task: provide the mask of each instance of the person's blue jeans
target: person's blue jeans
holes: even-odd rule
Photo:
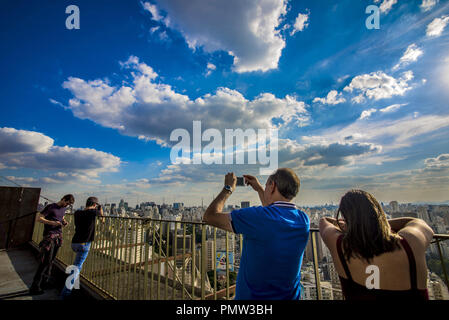
[[[64,287],[61,293],[61,297],[64,299],[71,294],[75,281],[78,278],[82,268],[82,266],[88,255],[91,246],[91,242],[84,243],[72,243],[72,250],[77,253],[73,264],[77,269],[73,270],[69,277],[73,277],[69,284],[65,283]]]

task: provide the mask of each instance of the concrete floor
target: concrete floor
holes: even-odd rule
[[[31,296],[27,294],[33,278],[38,266],[38,261],[30,250],[26,248],[21,249],[13,249],[6,251],[0,251],[0,300],[57,300],[59,292],[57,289],[47,289],[43,295]]]

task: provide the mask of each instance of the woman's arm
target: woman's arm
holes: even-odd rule
[[[322,217],[319,222],[319,226],[320,234],[323,240],[328,247],[329,248],[331,248],[332,244],[336,243],[337,238],[342,234],[342,231],[338,225],[336,219],[328,217]],[[342,224],[343,229],[344,228],[343,221],[344,220],[339,220],[340,224]]]
[[[388,222],[393,232],[397,232],[406,226],[406,224],[417,218],[409,217],[400,217],[402,218],[389,219]]]
[[[406,218],[391,219],[395,221],[388,220],[394,232],[396,230],[393,228],[398,228],[397,233],[407,239],[413,239],[413,242],[419,243],[421,249],[426,250],[433,238],[434,232],[430,227],[424,220],[416,218],[404,217]]]

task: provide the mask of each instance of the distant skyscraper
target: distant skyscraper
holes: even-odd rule
[[[317,255],[318,261],[322,261],[324,256],[323,251],[323,247],[325,247],[320,236],[318,236],[317,239],[316,243],[317,245]],[[309,240],[306,246],[305,255],[305,260],[308,261],[313,261],[313,256],[312,239],[309,239]]]
[[[250,206],[250,202],[248,201],[242,201],[241,204],[241,208],[249,208]]]
[[[390,205],[391,211],[392,212],[398,212],[399,210],[399,206],[397,201],[391,201],[389,205]]]
[[[427,223],[429,224],[431,223],[429,215],[426,207],[422,206],[421,206],[419,207],[418,208],[418,218],[422,219],[423,220]]]
[[[184,207],[184,203],[173,203],[173,208],[176,209],[180,210],[181,209]]]
[[[429,296],[430,300],[448,300],[449,298],[449,293],[447,288],[444,284],[442,280],[434,274],[432,274],[432,275],[428,281],[427,288],[428,286]]]

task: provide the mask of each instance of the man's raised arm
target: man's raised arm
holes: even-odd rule
[[[256,177],[249,175],[243,175],[243,176],[245,179],[247,184],[249,185],[258,193],[260,201],[261,201],[262,205],[262,206],[266,206],[270,204],[266,202],[264,195],[264,189]]]
[[[209,225],[217,227],[224,230],[232,232],[234,231],[231,224],[230,214],[226,213],[222,213],[225,203],[235,189],[237,180],[236,176],[232,173],[228,173],[225,177],[225,186],[229,186],[232,190],[227,190],[223,188],[219,195],[215,198],[206,210],[203,217],[203,222]]]

